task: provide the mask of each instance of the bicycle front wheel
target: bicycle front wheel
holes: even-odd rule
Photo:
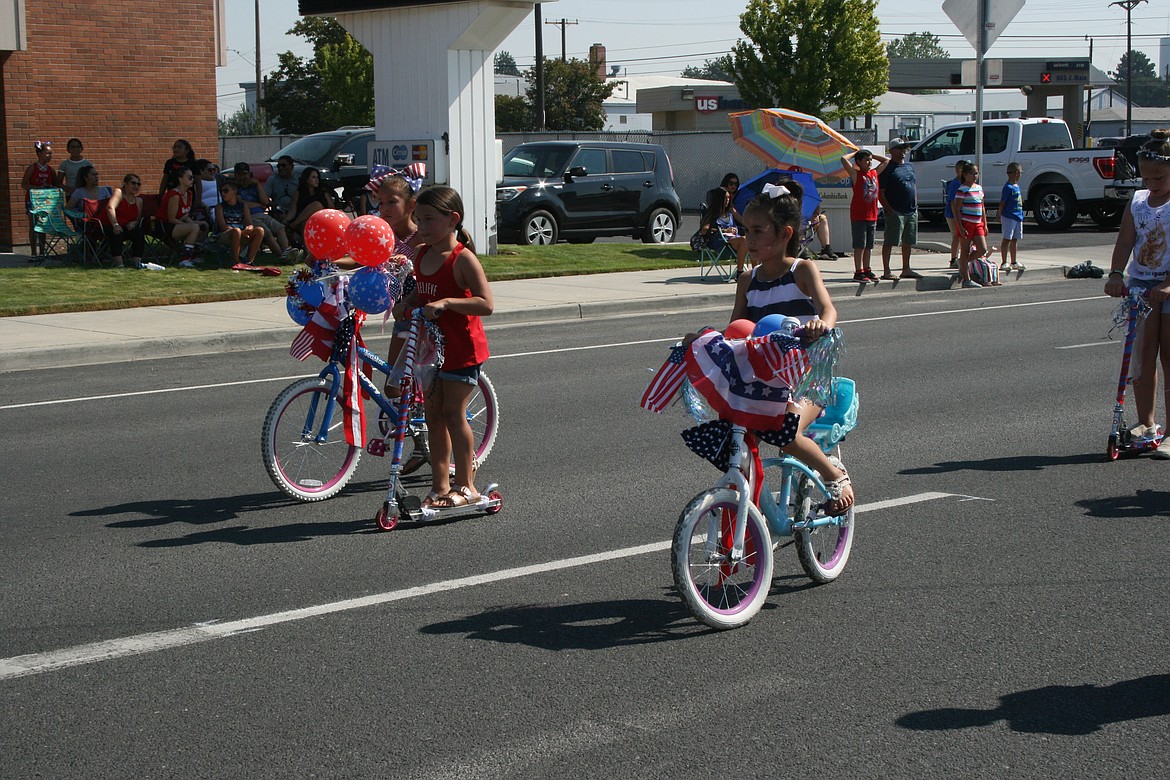
[[[829,523],[808,528],[794,530],[795,542],[799,561],[806,574],[815,582],[823,584],[835,580],[843,570],[848,560],[854,536],[854,510],[852,505],[846,512]],[[824,520],[827,516],[822,507],[814,502],[814,495],[818,502],[822,494],[811,478],[801,473],[794,487],[790,515],[794,523]]]
[[[697,495],[681,513],[672,543],[672,567],[675,584],[690,612],[700,622],[719,630],[735,628],[747,623],[761,608],[770,588],[773,566],[771,540],[763,516],[753,504],[748,506],[743,556],[737,560],[731,555],[738,501],[738,492],[721,487]]]
[[[266,469],[274,484],[290,497],[307,502],[324,500],[338,493],[350,480],[360,460],[361,448],[347,444],[343,428],[343,410],[339,399],[335,399],[329,419],[325,418],[332,383],[327,378],[314,377],[297,381],[285,388],[272,403],[265,420],[262,435],[262,454]]]

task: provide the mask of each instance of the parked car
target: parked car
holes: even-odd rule
[[[543,245],[565,240],[572,243],[589,243],[598,237],[627,235],[651,244],[673,242],[681,216],[681,203],[674,187],[671,165],[664,149],[660,145],[623,142],[582,141],[551,141],[519,144],[504,156],[502,183],[497,186],[497,223],[500,242]]]
[[[1020,183],[1026,211],[1031,211],[1037,225],[1042,229],[1061,230],[1070,227],[1081,213],[1087,214],[1100,225],[1116,227],[1125,203],[1112,197],[1106,185],[1112,185],[1115,174],[1114,149],[1074,149],[1068,125],[1061,120],[1041,118],[990,120],[983,122],[983,167],[981,178],[986,191],[997,194],[1006,178],[1006,166],[1012,162],[1020,162],[1024,172]],[[919,208],[927,216],[941,218],[944,201],[943,183],[952,177],[956,161],[975,158],[975,122],[963,122],[942,127],[912,149],[910,156],[917,174]]]
[[[369,142],[375,140],[375,129],[366,127],[346,127],[338,130],[311,134],[298,139],[273,154],[267,161],[274,166],[280,156],[288,155],[294,159],[294,177],[298,178],[305,167],[315,167],[321,171],[321,184],[329,189],[340,192],[345,201],[355,208],[362,189],[369,179],[367,160]]]

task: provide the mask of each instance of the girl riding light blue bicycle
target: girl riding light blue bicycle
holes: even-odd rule
[[[672,545],[672,567],[677,587],[694,617],[720,630],[745,624],[760,609],[770,587],[774,539],[794,535],[801,564],[816,582],[830,582],[842,572],[852,546],[854,497],[850,479],[839,458],[839,442],[856,425],[858,402],[853,381],[831,376],[840,346],[835,309],[814,263],[797,259],[802,193],[795,182],[768,187],[744,212],[749,250],[760,265],[739,280],[728,338],[714,331],[690,335],[649,387],[642,405],[658,410],[671,394],[666,374],[681,382],[682,369],[668,369],[672,362],[685,363],[687,405],[703,424],[683,434],[689,446],[725,471],[717,485],[695,497],[681,514]],[[757,436],[780,447],[782,457],[760,459]],[[768,489],[764,471],[779,468],[778,491]]]

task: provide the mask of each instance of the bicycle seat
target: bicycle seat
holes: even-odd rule
[[[807,432],[825,452],[831,451],[856,427],[859,408],[859,400],[854,380],[843,377],[835,377],[833,381],[833,403],[825,409],[823,415],[809,425]]]

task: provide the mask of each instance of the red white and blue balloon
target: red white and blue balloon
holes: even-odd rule
[[[334,209],[321,209],[310,216],[305,225],[304,238],[305,245],[315,258],[334,260],[345,254],[345,233],[351,219],[344,212]]]
[[[345,230],[345,246],[349,256],[363,266],[372,267],[381,265],[390,259],[395,245],[394,231],[387,222],[379,217],[371,215],[364,215],[358,217],[348,224]]]
[[[366,267],[355,272],[350,279],[347,292],[350,303],[369,314],[378,314],[384,312],[392,305],[394,298],[390,290],[390,282],[393,277],[379,268],[371,267]]]

